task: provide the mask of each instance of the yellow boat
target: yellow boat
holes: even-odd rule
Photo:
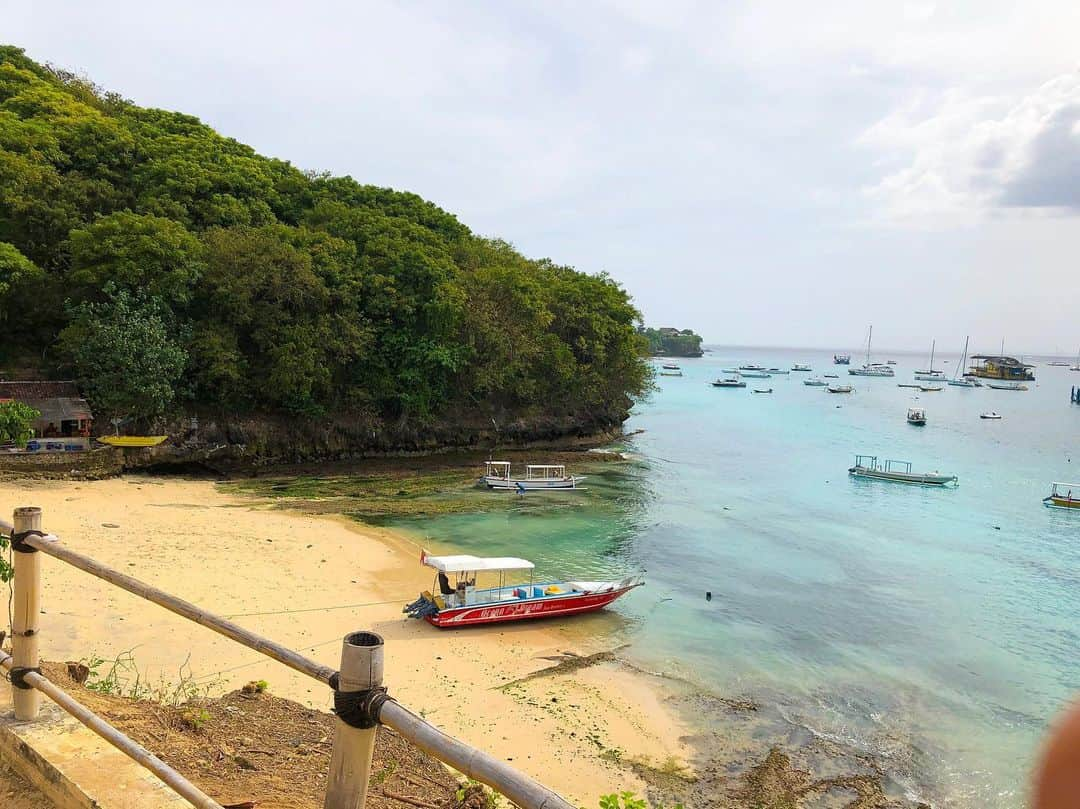
[[[1046,506],[1055,508],[1072,509],[1080,509],[1080,484],[1059,482],[1053,482],[1050,494],[1043,501]]]
[[[103,436],[96,439],[102,443],[117,447],[150,447],[159,445],[167,439],[167,435],[160,436]]]

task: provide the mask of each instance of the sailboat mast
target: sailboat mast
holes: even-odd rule
[[[866,361],[865,365],[869,366],[870,362],[870,358],[872,338],[872,323],[869,328],[867,347],[866,357]]]
[[[930,358],[930,364],[929,369],[932,374],[934,367],[934,359],[936,344],[936,339],[932,339],[932,346]]]

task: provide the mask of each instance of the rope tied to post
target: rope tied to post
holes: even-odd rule
[[[30,529],[20,532],[12,531],[10,535],[10,542],[11,548],[14,552],[25,553],[35,553],[39,550],[26,543],[26,541],[30,536],[44,537],[48,535],[40,530]]]

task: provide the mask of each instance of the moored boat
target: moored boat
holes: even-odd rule
[[[926,412],[924,408],[918,407],[912,407],[908,409],[906,419],[909,424],[919,426],[923,426],[927,423]]]
[[[822,379],[815,377],[804,379],[803,384],[807,386],[818,387],[824,387],[828,384]]]
[[[512,477],[511,472],[511,464],[507,461],[485,461],[485,471],[479,482],[491,489],[524,491],[531,490],[573,489],[585,478],[578,476],[567,475],[565,465],[526,465],[525,477]]]
[[[936,340],[933,339],[931,349],[928,369],[921,369],[914,372],[914,380],[931,381],[945,380],[945,376],[943,371],[933,368],[936,345]]]
[[[713,387],[724,388],[746,388],[746,382],[736,378],[726,378],[724,379],[717,379],[711,383]]]
[[[96,438],[99,442],[117,447],[126,447],[130,448],[141,447],[151,447],[156,446],[164,442],[168,437],[167,435],[153,436],[115,436],[103,436]]]
[[[402,608],[404,613],[441,628],[452,628],[551,617],[564,617],[591,612],[601,609],[644,582],[642,574],[611,581],[533,581],[534,564],[527,560],[513,557],[487,558],[468,555],[430,556],[422,550],[421,563],[436,570],[432,591],[423,592],[418,599]],[[481,573],[489,574],[498,584],[482,588],[476,586]],[[523,578],[528,570],[528,582],[507,581],[508,573]],[[450,583],[450,575],[455,577],[454,585]]]
[[[881,363],[873,363],[870,361],[872,338],[872,324],[869,329],[866,352],[866,362],[859,368],[849,368],[848,373],[855,376],[874,377],[894,377],[895,373],[890,365]]]
[[[1080,484],[1059,482],[1053,482],[1050,493],[1042,502],[1048,507],[1068,509],[1080,509]]]
[[[999,390],[1022,391],[1028,390],[1028,386],[1025,385],[1018,382],[986,382],[985,386],[992,389]]]
[[[680,371],[661,371],[658,376],[669,377],[682,377],[683,373]]]
[[[988,411],[980,414],[980,418],[986,420],[999,420],[1003,417],[995,411]]]
[[[771,373],[764,371],[758,371],[740,370],[740,376],[747,378],[771,378]]]
[[[833,360],[835,365],[849,365],[851,360],[851,356],[847,354],[834,354]]]
[[[823,374],[824,378],[829,379],[837,379],[840,377],[836,374]]]
[[[773,388],[761,389],[756,388],[751,391],[756,394],[773,394]]]
[[[850,385],[829,385],[826,389],[829,394],[846,394],[853,393],[855,389]]]
[[[739,371],[764,371],[766,370],[765,366],[753,364],[739,366]]]
[[[790,371],[785,369],[773,368],[768,368],[767,372],[772,375],[786,375],[790,373]]]
[[[919,390],[923,392],[940,392],[944,388],[940,385],[919,385]]]
[[[889,460],[879,461],[877,456],[857,455],[854,466],[849,469],[849,473],[852,477],[883,480],[920,485],[944,486],[950,483],[959,483],[956,475],[943,475],[936,471],[923,473],[911,471],[911,462],[895,460]]]
[[[812,369],[810,365],[796,363],[792,365],[790,370],[794,372],[810,372]]]
[[[680,365],[671,363],[666,363],[662,365],[662,369],[667,370],[681,370]]]

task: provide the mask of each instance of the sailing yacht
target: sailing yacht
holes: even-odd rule
[[[849,368],[848,374],[856,376],[879,377],[894,377],[895,373],[890,365],[870,362],[870,355],[872,336],[872,324],[869,330],[867,343],[866,362],[859,368]]]
[[[955,368],[953,378],[948,380],[948,385],[959,387],[970,388],[981,387],[981,383],[978,382],[977,379],[960,376],[965,373],[964,369],[966,365],[967,359],[969,340],[969,335],[965,339],[965,344],[961,360]]]
[[[914,379],[926,381],[936,381],[944,379],[944,372],[940,370],[935,370],[933,366],[936,344],[936,340],[934,340],[931,347],[929,369],[917,370],[914,375]]]

